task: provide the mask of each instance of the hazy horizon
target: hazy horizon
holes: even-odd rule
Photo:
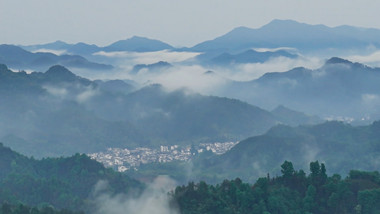
[[[79,2],[71,0],[62,2],[41,0],[31,1],[18,1],[2,0],[0,4],[0,23],[4,33],[0,37],[0,43],[15,44],[20,45],[50,43],[59,40],[71,43],[84,42],[104,46],[116,41],[136,36],[147,37],[165,42],[177,47],[190,47],[196,44],[222,35],[237,27],[243,26],[251,28],[258,28],[275,19],[288,20],[288,19],[307,24],[321,24],[331,27],[343,25],[350,25],[359,27],[380,28],[380,24],[373,21],[380,16],[377,10],[380,6],[380,2],[370,1],[352,2],[348,4],[342,0],[331,2],[326,0],[315,2],[301,2],[294,0],[284,2],[279,0],[269,2],[260,0],[255,2],[244,0],[231,2],[227,1],[184,1],[178,2],[171,0],[165,0],[147,3],[143,1],[116,1],[110,2],[84,0]]]

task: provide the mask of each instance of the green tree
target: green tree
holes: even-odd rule
[[[292,178],[294,176],[295,172],[292,162],[286,161],[281,165],[281,170],[283,178],[288,179]]]
[[[303,207],[305,212],[307,212],[314,213],[316,210],[318,205],[316,199],[316,189],[313,185],[309,185],[305,196],[303,199]]]
[[[11,214],[11,207],[7,202],[3,202],[1,209],[2,213],[3,214]]]
[[[358,201],[362,208],[362,213],[365,214],[379,214],[380,212],[380,188],[378,189],[376,189],[359,191],[358,196]]]

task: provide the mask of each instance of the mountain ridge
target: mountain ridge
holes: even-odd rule
[[[33,53],[23,49],[20,47],[12,45],[4,45],[0,45],[0,63],[5,64],[16,69],[35,69],[42,70],[46,69],[55,64],[59,64],[73,68],[81,68],[99,70],[109,70],[113,68],[113,66],[105,64],[97,63],[89,61],[85,58],[81,56],[77,55],[58,55],[51,53],[45,53],[41,52]]]
[[[142,52],[159,51],[169,49],[174,49],[174,47],[169,44],[156,39],[152,39],[145,37],[138,36],[134,36],[129,38],[121,40],[116,41],[108,45],[104,46],[98,46],[94,44],[88,44],[84,42],[79,42],[74,44],[70,44],[59,40],[55,42],[43,44],[31,45],[24,45],[20,47],[29,51],[37,51],[43,49],[49,50],[64,51],[70,54],[77,54],[82,55],[89,56],[97,52],[104,51],[131,51]]]
[[[291,47],[306,51],[330,48],[364,48],[369,45],[380,46],[380,30],[376,29],[351,27],[328,27],[324,25],[311,25],[291,20],[274,20],[269,23],[259,28],[254,29],[245,27],[238,27],[225,34],[214,39],[199,43],[191,48],[192,50],[199,51],[226,50],[236,50],[244,48],[259,48],[261,47],[268,48]]]
[[[103,50],[108,51],[131,51],[142,52],[155,51],[159,51],[167,49],[172,49],[174,48],[170,45],[161,41],[152,39],[145,38],[145,37],[134,36],[132,37],[124,40],[120,40],[102,48]]]
[[[361,122],[371,122],[377,118],[379,114],[376,107],[378,104],[377,99],[380,89],[377,83],[380,79],[380,68],[370,67],[360,63],[352,62],[340,58],[334,57],[326,61],[321,67],[314,69],[310,69],[302,67],[297,67],[287,71],[281,72],[269,72],[265,74],[257,79],[246,82],[231,82],[221,93],[228,97],[239,99],[266,109],[272,109],[280,105],[284,105],[292,109],[303,112],[310,115],[316,115],[322,118],[347,118],[347,121],[352,119],[359,123]],[[362,118],[368,118],[363,121]]]
[[[0,138],[8,145],[27,154],[40,155],[59,155],[76,152],[93,152],[100,151],[108,147],[129,148],[140,146],[149,146],[170,145],[174,144],[187,145],[194,143],[237,140],[249,136],[263,133],[277,123],[288,123],[289,119],[283,121],[262,108],[234,99],[192,93],[186,89],[171,91],[160,85],[151,85],[138,90],[133,90],[127,85],[118,81],[108,82],[116,86],[105,85],[101,82],[96,82],[77,76],[62,66],[54,66],[44,73],[34,72],[30,74],[23,72],[14,72],[7,70],[0,72],[0,81],[5,83],[0,85],[0,97],[7,100],[0,108],[0,115],[3,119],[0,123]]]
[[[252,28],[243,26],[237,27],[222,35],[210,40],[202,41],[192,47],[182,48],[175,48],[169,44],[156,39],[151,39],[139,36],[134,36],[124,40],[120,40],[102,47],[95,45],[91,45],[81,42],[74,44],[70,44],[60,41],[39,45],[27,45],[21,46],[28,50],[48,49],[52,48],[56,50],[63,49],[71,49],[74,54],[88,54],[100,51],[135,51],[140,52],[166,50],[164,49],[183,51],[195,51],[208,52],[217,50],[220,52],[226,52],[251,48],[268,48],[291,47],[305,51],[309,51],[329,48],[344,48],[345,45],[350,48],[361,48],[369,45],[380,46],[380,29],[374,28],[368,28],[345,25],[331,27],[321,24],[309,24],[300,22],[293,20],[285,20],[275,19],[258,28]],[[88,46],[88,50],[82,52],[72,47],[79,44]],[[144,45],[139,47],[131,43],[142,41],[151,44],[154,48]],[[124,46],[128,44],[133,46]],[[298,43],[302,45],[295,45]]]
[[[330,175],[336,174],[347,175],[351,169],[363,170],[370,171],[377,170],[379,166],[378,157],[379,139],[380,121],[376,121],[370,125],[362,126],[354,126],[338,121],[328,121],[314,125],[291,126],[280,124],[271,128],[264,134],[251,137],[241,141],[230,150],[223,154],[219,155],[212,154],[210,151],[205,151],[196,156],[188,163],[173,162],[173,163],[148,164],[141,167],[139,172],[126,172],[133,177],[140,178],[152,176],[155,172],[155,170],[169,174],[183,183],[193,180],[200,180],[213,183],[221,182],[225,179],[233,179],[237,177],[252,182],[256,181],[258,177],[277,177],[281,169],[279,165],[285,161],[296,163],[296,168],[307,169],[310,162],[317,160],[325,163],[330,166],[327,173]],[[185,173],[191,169],[191,173]]]

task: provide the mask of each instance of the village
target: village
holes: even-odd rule
[[[180,161],[188,161],[194,156],[205,151],[210,151],[218,155],[225,153],[239,142],[216,142],[214,143],[203,143],[196,146],[182,146],[176,145],[166,146],[162,145],[157,149],[148,148],[144,147],[140,147],[132,149],[122,148],[109,148],[104,152],[94,153],[88,154],[89,157],[96,160],[101,163],[106,167],[112,168],[120,172],[123,172],[131,169],[138,170],[139,164],[145,164],[157,162],[165,163],[166,162],[170,162],[175,160]]]

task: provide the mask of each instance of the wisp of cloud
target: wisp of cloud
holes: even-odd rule
[[[124,194],[112,195],[106,191],[108,183],[104,181],[99,181],[94,189],[94,196],[96,205],[94,214],[126,214],[124,213],[133,214],[179,214],[177,208],[170,203],[170,197],[168,193],[171,190],[176,186],[175,182],[167,176],[159,176],[150,184],[147,187],[144,191],[139,197],[135,197],[129,196]]]

